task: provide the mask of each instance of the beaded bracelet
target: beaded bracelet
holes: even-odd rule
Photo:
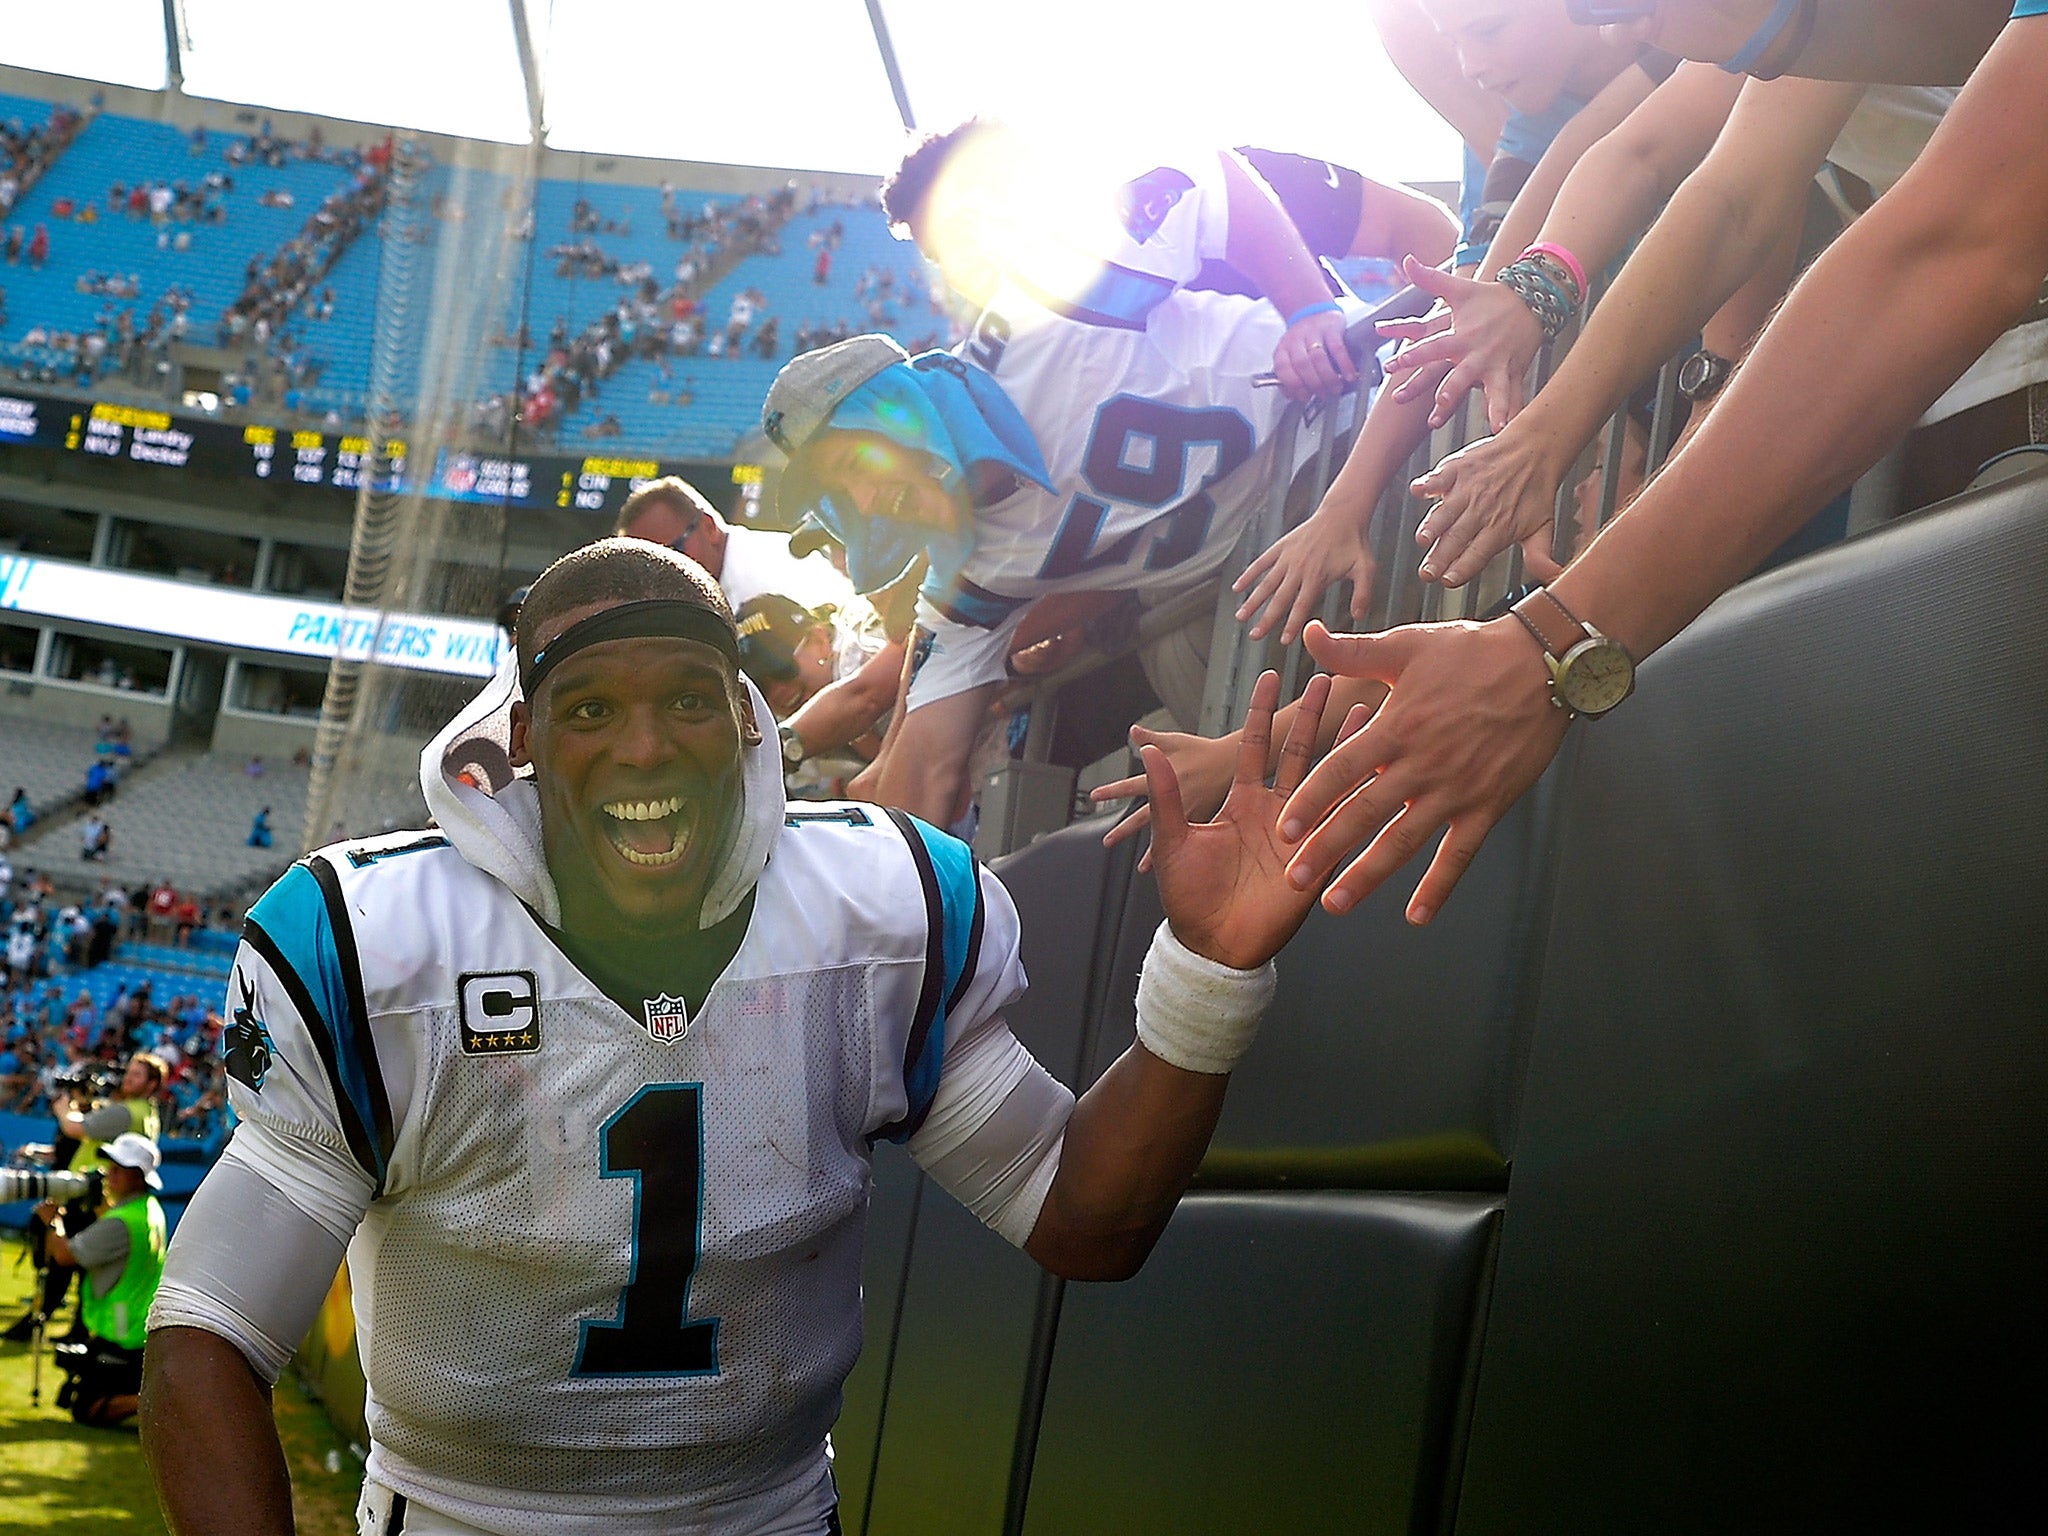
[[[1534,262],[1519,260],[1503,268],[1495,279],[1514,292],[1537,318],[1547,339],[1555,339],[1571,322],[1578,310],[1560,283]]]

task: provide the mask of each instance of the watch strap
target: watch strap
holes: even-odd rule
[[[1550,642],[1534,621],[1517,605],[1508,610],[1529,632],[1545,654],[1545,660],[1554,672],[1558,664],[1556,656],[1552,654]]]
[[[1540,586],[1533,589],[1510,609],[1531,631],[1554,660],[1561,661],[1572,648],[1589,637],[1586,626],[1545,587]]]

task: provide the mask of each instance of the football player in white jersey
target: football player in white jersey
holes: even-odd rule
[[[888,336],[864,335],[792,359],[764,401],[763,432],[791,458],[777,494],[785,513],[811,513],[843,543],[855,588],[870,591],[901,575],[921,552],[929,558],[905,671],[906,687],[882,755],[858,787],[876,800],[951,827],[969,810],[969,759],[1027,605],[1050,594],[1137,592],[1142,602],[1160,602],[1210,577],[1226,560],[1263,500],[1281,454],[1291,470],[1313,444],[1310,434],[1277,432],[1287,400],[1260,382],[1286,321],[1264,300],[1189,289],[1168,293],[1130,326],[1046,302],[1005,279],[961,346],[911,358]],[[1194,701],[1160,674],[1158,652],[1143,658],[1163,698],[1181,709]],[[1209,632],[1203,625],[1193,655],[1168,658],[1185,671],[1201,665]],[[1344,300],[1347,318],[1363,317],[1363,306]]]
[[[1263,296],[1290,321],[1276,337],[1272,369],[1290,398],[1336,394],[1354,372],[1318,258],[1365,257],[1437,265],[1453,253],[1459,224],[1441,202],[1406,188],[1378,183],[1334,162],[1255,148],[1172,152],[1164,161],[1116,162],[1059,150],[996,119],[976,117],[918,140],[882,185],[880,199],[893,230],[943,271],[947,284],[976,307],[988,304],[1004,276],[1043,296],[1115,320],[1138,319],[1168,293],[1184,286]]]
[[[422,754],[422,779],[439,828],[334,845],[298,863],[252,908],[231,977],[228,1057],[239,1131],[193,1200],[172,1245],[147,1344],[142,1434],[172,1529],[180,1534],[288,1532],[289,1486],[266,1396],[348,1255],[373,1436],[358,1524],[364,1532],[814,1534],[838,1529],[825,1440],[861,1336],[859,1274],[872,1142],[889,1136],[989,1225],[1057,1274],[1116,1279],[1141,1265],[1207,1146],[1228,1080],[1272,991],[1272,961],[1312,900],[1284,884],[1273,825],[1308,756],[1299,731],[1271,790],[1260,739],[1236,796],[1212,824],[1178,818],[1171,768],[1155,753],[1156,864],[1166,913],[1138,986],[1139,1041],[1078,1102],[1017,1044],[1002,1010],[1023,988],[1015,909],[963,845],[906,816],[859,804],[785,806],[763,702],[738,671],[736,629],[714,582],[679,553],[614,538],[557,561],[526,597],[514,661]],[[1263,680],[1249,734],[1265,731],[1278,687]]]

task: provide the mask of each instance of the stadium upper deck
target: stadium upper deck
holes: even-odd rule
[[[374,214],[352,227],[380,176],[390,130],[0,68],[0,120],[36,127],[62,102],[84,111],[87,123],[0,214],[0,346],[18,386],[66,393],[221,402],[208,414],[335,431],[358,423],[366,401],[385,231]],[[502,442],[521,383],[530,398],[566,353],[571,372],[605,339],[603,365],[529,403],[528,427],[569,454],[727,460],[752,424],[769,379],[799,338],[884,326],[938,342],[948,334],[914,252],[890,238],[865,178],[546,152],[523,233],[526,259],[489,326],[473,425],[480,443]],[[396,232],[426,247],[428,283],[448,226],[523,197],[526,151],[423,135],[426,216]]]

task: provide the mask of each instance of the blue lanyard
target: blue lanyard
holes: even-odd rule
[[[1736,76],[1749,74],[1760,60],[1778,40],[1797,12],[1803,0],[1779,0],[1773,12],[1735,55],[1719,67]]]

